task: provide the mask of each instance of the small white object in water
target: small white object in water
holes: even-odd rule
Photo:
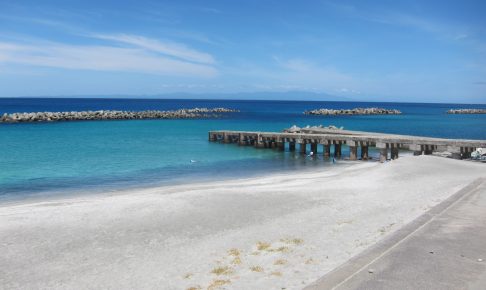
[[[193,163],[195,163],[199,161],[193,160],[191,158],[190,162]]]

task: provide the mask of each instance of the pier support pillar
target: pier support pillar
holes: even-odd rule
[[[398,159],[399,155],[399,153],[398,144],[391,144],[391,149],[390,151],[391,155],[391,159],[396,160],[394,159]]]
[[[341,144],[334,144],[334,157],[340,158],[342,154],[341,149]]]
[[[284,151],[285,149],[285,142],[277,142],[277,147],[279,151]]]
[[[304,142],[302,143],[300,143],[300,153],[302,154],[306,154],[306,148],[307,144]]]
[[[209,141],[212,141],[213,142],[217,140],[217,135],[212,133],[213,132],[209,132],[209,136],[208,137]]]
[[[399,150],[398,148],[394,148],[393,151],[393,155],[392,159],[394,159],[394,160],[399,158]]]
[[[466,158],[470,158],[471,156],[471,154],[474,150],[472,148],[468,147],[461,147],[461,156],[463,159]]]
[[[317,153],[317,143],[311,143],[311,150],[315,156]]]
[[[385,162],[388,158],[388,152],[389,144],[385,143],[376,143],[376,148],[379,148],[380,150],[380,162]]]
[[[409,150],[413,151],[413,155],[415,156],[422,155],[422,146],[420,145],[414,144],[410,144],[409,146]]]
[[[295,142],[289,142],[289,151],[295,151],[296,146]]]
[[[357,160],[357,146],[351,146],[349,147],[350,153],[349,160]]]
[[[361,159],[364,160],[368,160],[369,156],[368,155],[368,146],[362,145],[361,148]]]
[[[224,133],[223,134],[223,143],[230,143],[230,136],[228,134]]]
[[[272,141],[269,141],[270,146],[269,147],[273,149],[277,149],[277,144],[274,140],[270,140]]]
[[[261,136],[259,135],[257,136],[256,137],[256,138],[254,142],[255,148],[265,148],[265,142],[263,141]]]
[[[246,143],[245,136],[243,134],[239,134],[239,136],[238,145],[242,146],[246,145]]]
[[[261,149],[259,148],[265,148],[265,142],[256,140],[255,143],[255,148]]]
[[[433,149],[431,145],[423,145],[423,150],[421,151],[423,151],[425,155],[431,155],[433,153]]]
[[[323,148],[324,152],[323,153],[324,157],[330,157],[331,147],[329,144],[325,144],[324,146],[324,150]]]
[[[386,148],[380,148],[380,162],[382,162],[382,163],[386,161],[388,156],[388,149]]]

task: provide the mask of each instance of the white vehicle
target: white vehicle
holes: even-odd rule
[[[471,158],[473,159],[482,160],[486,160],[486,148],[477,148],[476,151],[472,152],[471,154]]]

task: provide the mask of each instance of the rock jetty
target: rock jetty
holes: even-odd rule
[[[304,112],[304,114],[309,115],[394,115],[401,114],[401,111],[395,109],[373,108],[364,108],[342,109],[328,109],[322,108],[324,109],[319,109],[307,111]]]
[[[141,111],[125,111],[109,110],[87,111],[55,112],[39,112],[3,114],[0,118],[0,123],[15,123],[38,122],[71,121],[107,120],[122,120],[145,119],[183,119],[206,118],[216,118],[221,117],[221,114],[228,113],[239,112],[239,110],[224,108],[195,108],[191,109],[183,109],[168,111],[151,110]]]
[[[486,109],[451,109],[446,112],[449,114],[486,114]]]

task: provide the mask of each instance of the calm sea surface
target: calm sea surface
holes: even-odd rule
[[[445,110],[452,108],[486,108],[486,105],[332,102],[203,100],[93,99],[52,99],[0,98],[0,114],[12,112],[103,110],[143,110],[152,109],[163,110],[199,107],[223,107],[239,109],[242,113],[230,114],[221,119],[106,121],[44,123],[28,124],[0,124],[0,200],[5,199],[39,196],[56,193],[115,191],[122,188],[139,187],[253,176],[305,168],[333,166],[331,162],[320,159],[312,160],[289,152],[283,153],[271,150],[256,150],[250,147],[209,143],[207,131],[219,129],[279,131],[292,125],[333,125],[347,129],[453,138],[486,139],[486,115],[446,115]],[[404,115],[390,116],[346,116],[326,117],[306,116],[301,113],[305,110],[320,108],[349,108],[370,106],[399,109]]]

